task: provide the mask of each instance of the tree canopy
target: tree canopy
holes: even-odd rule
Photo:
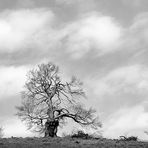
[[[24,86],[24,91],[21,92],[22,101],[20,106],[17,106],[17,115],[20,119],[26,123],[29,129],[33,129],[35,131],[41,132],[45,131],[45,123],[48,121],[58,121],[60,125],[61,124],[67,119],[65,118],[70,118],[74,121],[83,126],[90,126],[93,128],[101,127],[101,124],[96,115],[96,111],[95,110],[91,108],[87,109],[82,103],[81,99],[85,97],[85,93],[82,88],[83,86],[82,82],[75,77],[72,77],[70,81],[68,82],[62,80],[60,75],[58,66],[57,66],[52,63],[48,63],[46,64],[42,64],[38,65],[35,69],[30,70],[27,75],[27,80]]]

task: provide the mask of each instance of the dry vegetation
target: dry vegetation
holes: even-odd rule
[[[139,141],[136,141],[114,140],[102,138],[84,138],[86,137],[80,138],[65,137],[63,138],[58,137],[56,138],[39,138],[35,137],[33,138],[21,138],[13,137],[11,138],[1,138],[0,141],[0,148],[63,148],[79,148],[77,147],[86,148],[115,148],[113,147],[120,148],[146,148],[148,147],[148,143]]]

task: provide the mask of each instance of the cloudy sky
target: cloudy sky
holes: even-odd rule
[[[14,136],[31,136],[33,134],[26,130],[26,126],[19,121],[14,115],[16,113],[15,106],[20,104],[20,92],[23,88],[26,78],[26,72],[40,62],[51,61],[58,65],[63,73],[68,76],[77,75],[84,83],[84,87],[87,92],[88,100],[87,105],[92,106],[97,109],[100,119],[103,123],[103,137],[116,138],[122,135],[135,135],[142,139],[148,140],[148,136],[143,132],[148,129],[148,0],[12,0],[0,0],[0,124],[5,128],[5,137]]]

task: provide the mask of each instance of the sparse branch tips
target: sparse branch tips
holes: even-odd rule
[[[33,129],[36,131],[41,132],[45,132],[45,136],[49,136],[53,137],[56,136],[57,130],[57,128],[61,122],[62,121],[66,118],[70,118],[74,120],[76,122],[83,126],[87,126],[90,125],[94,128],[102,126],[101,125],[101,124],[98,120],[98,118],[94,115],[96,114],[95,110],[91,108],[89,109],[84,108],[80,103],[79,98],[84,97],[85,97],[85,94],[82,87],[82,82],[75,77],[72,77],[71,81],[69,82],[63,82],[60,76],[59,75],[59,68],[55,65],[51,63],[46,63],[48,64],[43,64],[39,65],[28,73],[27,78],[28,78],[25,84],[25,88],[23,92],[21,92],[22,96],[22,102],[21,106],[16,107],[18,111],[17,114],[18,117],[27,124],[29,129]]]

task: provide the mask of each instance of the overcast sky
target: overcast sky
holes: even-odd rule
[[[40,62],[51,61],[58,65],[63,73],[68,76],[77,75],[84,83],[84,87],[87,91],[88,100],[87,105],[92,106],[97,109],[100,119],[103,123],[103,134],[105,137],[116,138],[122,135],[135,135],[142,139],[148,139],[148,135],[143,132],[148,129],[148,0],[12,0],[0,0],[0,124],[5,128],[5,136],[28,136],[32,135],[30,132],[26,131],[26,127],[13,115],[16,113],[15,106],[20,104],[20,92],[23,88],[26,78],[26,72]]]

